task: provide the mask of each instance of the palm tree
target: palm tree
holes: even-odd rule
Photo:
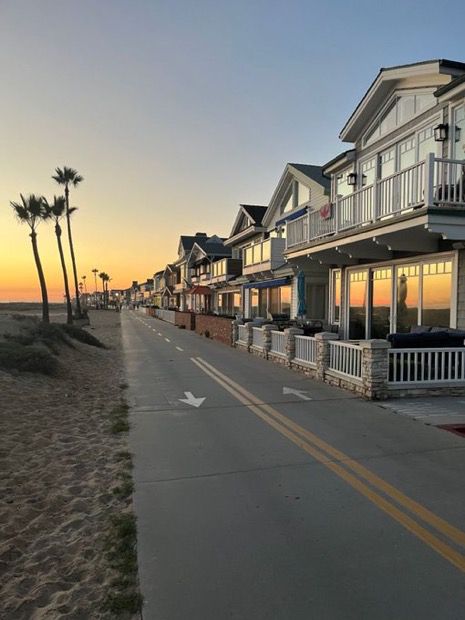
[[[26,223],[30,229],[30,234],[34,258],[38,274],[41,291],[42,301],[42,321],[49,324],[49,307],[48,296],[45,278],[38,249],[37,236],[37,227],[41,221],[48,219],[49,215],[43,198],[32,194],[27,199],[20,193],[21,203],[14,202],[10,202],[16,217],[20,223]]]
[[[86,282],[86,277],[88,276],[84,275],[83,274],[82,279],[84,287],[84,292],[87,293]]]
[[[75,170],[64,165],[61,170],[58,166],[55,170],[55,174],[51,176],[57,183],[64,186],[66,206],[66,214],[69,244],[72,262],[76,300],[77,317],[82,317],[78,285],[77,269],[76,264],[73,242],[71,228],[71,224],[70,217],[71,213],[69,205],[69,185],[71,184],[75,187],[83,181],[83,177]]]
[[[99,271],[98,268],[95,268],[91,270],[94,275],[94,281],[95,285],[94,294],[95,307],[97,308],[97,275]]]
[[[104,309],[106,307],[105,290],[105,283],[106,273],[102,271],[102,272],[99,273],[99,277],[102,281],[102,293],[103,305]]]
[[[45,198],[43,198],[49,217],[55,222],[55,232],[57,240],[59,254],[63,275],[67,312],[67,324],[73,324],[73,315],[66,264],[61,240],[62,230],[60,222],[66,214],[66,199],[62,196],[54,196],[52,205],[49,205]],[[74,208],[70,210],[70,214],[77,209]]]

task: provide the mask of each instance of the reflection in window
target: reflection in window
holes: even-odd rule
[[[290,317],[291,299],[291,288],[290,284],[285,286],[280,287],[280,314],[286,314]]]
[[[386,268],[384,269],[376,269],[372,271],[372,295],[371,318],[371,338],[385,338],[390,331],[391,305],[392,279],[392,268]]]
[[[341,270],[334,270],[332,273],[332,318],[333,322],[339,324],[340,320],[341,300]]]
[[[366,322],[367,300],[367,271],[350,272],[349,281],[349,339],[364,339],[366,336]]]
[[[251,289],[250,291],[250,295],[251,317],[253,318],[259,316],[259,293],[258,289]]]
[[[397,267],[397,319],[396,332],[405,333],[409,332],[411,327],[418,324],[419,285],[419,273],[420,269],[419,265],[414,265],[410,264]]]
[[[269,305],[268,307],[270,312],[274,315],[280,313],[280,299],[279,291],[280,291],[279,287],[274,287],[269,289]]]
[[[441,261],[423,265],[422,302],[422,324],[431,326],[442,327],[449,327],[450,323],[451,305],[452,277],[452,261]]]

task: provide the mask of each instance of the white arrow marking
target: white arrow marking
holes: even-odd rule
[[[195,407],[197,408],[201,406],[201,404],[205,401],[206,397],[201,397],[197,398],[190,392],[184,392],[184,393],[186,397],[185,399],[179,399],[180,401]]]
[[[304,400],[312,400],[312,398],[306,395],[306,391],[304,390],[300,390],[292,388],[284,387],[283,388],[283,394],[285,395],[289,395],[289,394],[298,396],[299,397]]]

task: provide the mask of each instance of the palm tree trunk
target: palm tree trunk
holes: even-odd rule
[[[74,280],[76,300],[76,312],[79,319],[82,316],[81,309],[79,293],[77,271],[74,249],[71,230],[71,224],[69,210],[69,193],[68,185],[65,186],[66,213],[68,236],[69,244],[72,263]]]
[[[65,293],[66,298],[67,314],[67,324],[73,324],[73,316],[70,293],[69,288],[68,278],[65,260],[63,250],[61,239],[62,230],[60,225],[56,223],[55,229],[57,240],[58,248],[63,274]]]
[[[42,299],[42,319],[44,323],[49,323],[49,306],[47,290],[46,284],[38,249],[37,240],[37,233],[33,230],[30,234],[32,245],[34,257],[38,274],[41,291]]]

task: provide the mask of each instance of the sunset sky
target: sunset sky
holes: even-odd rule
[[[267,204],[287,161],[321,164],[351,145],[340,144],[337,133],[381,67],[432,58],[447,58],[465,61],[463,36],[465,2],[409,1],[376,2],[239,0],[125,0],[0,0],[0,68],[2,76],[0,174],[0,300],[31,300],[40,298],[27,229],[16,224],[8,201],[19,199],[19,192],[44,194],[49,198],[60,191],[50,177],[56,165],[76,167],[86,180],[71,195],[71,204],[79,207],[73,222],[79,273],[91,279],[93,266],[112,275],[111,287],[127,287],[133,279],[143,280],[175,258],[178,236],[198,231],[228,235],[240,202]],[[62,285],[52,227],[43,225],[39,231],[39,243],[52,300],[62,300]]]

